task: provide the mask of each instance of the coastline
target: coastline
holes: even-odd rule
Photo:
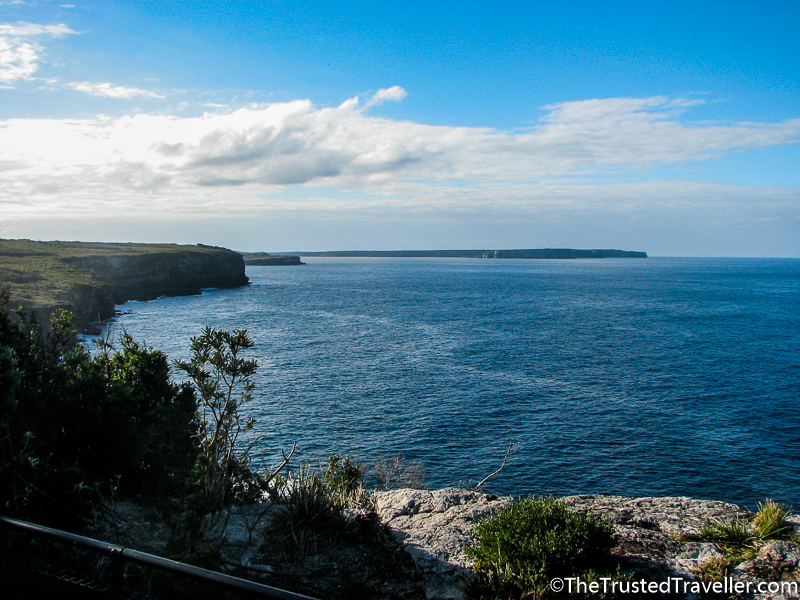
[[[73,312],[75,327],[84,328],[91,323],[114,317],[116,305],[132,300],[151,300],[163,296],[197,295],[204,289],[241,287],[249,283],[243,258],[239,253],[223,248],[201,245],[59,242],[37,242],[29,240],[0,240],[0,283],[8,285],[11,304],[34,311],[45,323],[54,311],[62,309]]]

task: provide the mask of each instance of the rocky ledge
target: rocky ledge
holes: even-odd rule
[[[512,499],[459,487],[434,490],[402,489],[374,493],[375,513],[348,509],[346,534],[325,542],[319,549],[287,563],[285,549],[264,536],[278,515],[269,504],[235,508],[232,515],[224,515],[225,528],[211,537],[220,542],[220,557],[227,566],[264,574],[291,573],[294,582],[305,581],[309,586],[296,590],[320,598],[371,598],[384,600],[463,600],[461,586],[470,574],[471,563],[465,552],[478,520],[509,504]],[[613,525],[617,542],[613,552],[626,572],[635,573],[635,580],[698,582],[700,566],[723,555],[723,550],[712,542],[692,541],[706,526],[752,517],[751,513],[734,504],[681,497],[582,496],[568,496],[562,500],[573,509],[603,518]],[[738,582],[793,582],[800,579],[800,545],[780,539],[762,544],[753,558],[737,565],[728,576]],[[99,536],[159,554],[165,550],[165,536],[142,516],[129,511],[115,537],[110,538],[107,531]],[[338,576],[347,572],[357,579],[371,582],[370,592],[344,593]],[[735,596],[744,600],[789,600],[800,595],[763,592]],[[800,517],[793,515],[787,522],[800,532]],[[658,597],[681,598],[700,598],[694,593]],[[281,586],[286,581],[279,579],[268,583]],[[706,594],[701,597],[734,597]],[[654,596],[631,594],[631,598]]]
[[[734,504],[683,497],[651,497],[637,498],[610,496],[569,496],[563,501],[576,510],[593,514],[612,522],[618,543],[614,551],[624,568],[649,581],[664,581],[668,578],[678,578],[684,581],[697,581],[699,566],[724,554],[714,542],[689,541],[709,525],[750,517],[751,513]],[[454,488],[436,490],[398,490],[375,493],[379,518],[410,554],[423,576],[426,599],[453,600],[464,598],[459,586],[469,572],[470,562],[464,551],[477,520],[508,504],[510,499],[484,493]],[[773,541],[762,545],[755,557],[738,565],[730,575],[734,581],[775,581],[800,579],[800,545],[785,541]],[[766,593],[750,596],[756,599],[800,597]],[[792,523],[796,531],[800,530],[800,520],[795,514]]]
[[[291,255],[274,255],[264,252],[243,252],[244,261],[247,266],[291,266],[304,265],[299,256]]]

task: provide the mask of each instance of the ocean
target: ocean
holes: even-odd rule
[[[253,434],[261,438],[253,453],[258,465],[274,464],[283,450],[297,442],[296,460],[319,466],[330,454],[351,455],[365,463],[398,456],[423,464],[428,487],[474,484],[499,467],[511,440],[519,445],[504,469],[483,487],[500,495],[557,494],[681,495],[730,501],[753,507],[767,497],[800,507],[800,260],[667,258],[576,260],[507,260],[409,258],[304,258],[308,265],[295,267],[248,267],[250,287],[207,291],[201,295],[125,303],[106,328],[113,341],[123,329],[174,359],[190,357],[189,340],[205,327],[248,330],[256,345],[248,355],[259,362],[254,399],[243,411],[257,420]]]

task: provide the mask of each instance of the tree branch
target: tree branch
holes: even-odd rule
[[[476,490],[480,489],[488,480],[501,472],[505,466],[509,457],[513,452],[516,447],[517,449],[519,445],[518,443],[514,443],[512,439],[506,452],[504,457],[503,462],[500,468],[488,475],[477,484],[473,487]]]

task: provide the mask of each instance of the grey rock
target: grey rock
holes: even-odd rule
[[[459,585],[468,574],[471,563],[463,548],[471,542],[476,520],[489,515],[498,508],[508,505],[510,499],[480,492],[453,488],[435,490],[423,490],[405,489],[375,493],[377,512],[383,524],[388,526],[393,536],[404,545],[423,575],[426,597],[430,600],[454,600],[464,598]]]
[[[680,538],[699,535],[704,527],[717,523],[749,518],[752,514],[734,504],[718,501],[702,500],[685,497],[640,497],[636,498],[616,496],[581,495],[565,497],[564,502],[577,510],[584,511],[621,525],[646,529],[656,529],[673,538]]]

